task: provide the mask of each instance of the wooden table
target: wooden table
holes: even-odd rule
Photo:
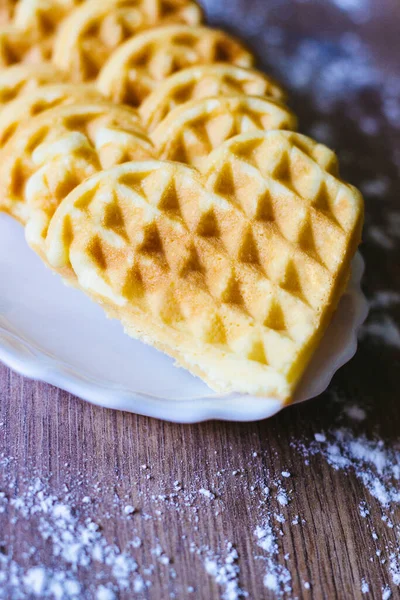
[[[300,450],[300,440],[309,447],[316,434],[344,426],[355,432],[382,439],[386,447],[394,447],[400,436],[400,343],[393,339],[391,345],[373,335],[365,337],[355,358],[337,374],[328,392],[314,401],[290,409],[265,422],[247,424],[211,423],[183,426],[97,408],[51,386],[24,379],[0,365],[0,488],[9,499],[5,512],[0,512],[0,553],[26,572],[32,566],[43,565],[49,569],[65,569],[65,561],[55,555],[50,543],[38,535],[36,517],[27,520],[10,501],[24,493],[35,478],[46,482],[47,490],[61,501],[73,493],[76,519],[91,517],[101,528],[102,536],[122,549],[137,536],[142,543],[132,551],[138,566],[126,591],[114,587],[114,598],[180,599],[210,599],[223,597],[224,589],[205,569],[206,556],[226,556],[228,541],[234,544],[239,556],[240,586],[254,600],[277,597],[264,586],[265,552],[257,546],[254,532],[271,513],[280,553],[273,559],[290,570],[292,591],[281,595],[286,598],[331,599],[381,598],[386,585],[392,590],[392,599],[400,596],[387,568],[376,555],[377,549],[396,547],[399,543],[400,511],[398,503],[391,512],[393,528],[380,518],[387,514],[352,470],[334,470],[320,451],[305,459]],[[256,51],[266,68],[285,81],[284,62],[275,59],[309,35],[334,52],[342,32],[356,32],[366,41],[386,82],[399,68],[400,4],[387,0],[373,3],[374,19],[365,22],[322,1],[206,0],[210,21],[240,33]],[[342,152],[344,176],[357,185],[376,178],[387,183],[384,198],[375,195],[374,189],[366,196],[367,230],[362,251],[368,265],[364,287],[369,297],[382,290],[400,290],[399,232],[393,224],[393,214],[399,210],[400,139],[382,115],[378,136],[360,130],[360,110],[374,119],[382,112],[381,99],[373,86],[336,104],[329,114],[334,146]],[[300,87],[292,90],[292,105],[300,115],[302,131],[316,131],[327,118],[315,104],[312,93]],[[80,567],[75,575],[82,586],[79,598],[96,598],[96,590],[108,578],[104,564],[93,560],[89,567]],[[355,402],[366,410],[367,418],[359,423],[343,415],[344,402]],[[399,303],[373,310],[372,319],[400,318]],[[1,597],[19,598],[8,573]],[[280,504],[274,481],[284,486],[291,499],[287,506]],[[133,581],[139,572],[152,586],[134,593]],[[369,582],[369,595],[362,595],[361,580]],[[359,507],[366,501],[370,514],[363,517]],[[283,514],[285,522],[277,524],[274,513]],[[379,238],[379,232],[389,234],[389,242]],[[171,499],[158,495],[176,493]],[[125,506],[136,507],[132,515]],[[272,489],[268,498],[264,488]],[[283,29],[286,41],[279,38]]]

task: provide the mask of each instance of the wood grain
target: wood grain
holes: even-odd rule
[[[51,492],[61,498],[79,484],[79,497],[92,496],[91,515],[100,525],[107,539],[122,548],[137,534],[144,542],[134,553],[140,568],[155,563],[151,550],[158,542],[172,562],[168,567],[157,563],[150,588],[137,597],[130,591],[118,591],[116,598],[179,599],[193,598],[206,600],[223,597],[221,589],[206,573],[201,557],[190,551],[190,542],[224,552],[227,540],[234,542],[240,556],[240,583],[252,600],[275,598],[263,585],[264,564],[255,551],[254,532],[265,510],[280,511],[286,518],[279,541],[281,564],[285,564],[283,557],[288,552],[293,592],[282,597],[312,600],[382,599],[382,588],[389,583],[394,597],[400,597],[388,574],[387,564],[382,565],[375,552],[381,548],[398,546],[396,527],[391,529],[382,520],[382,506],[371,497],[353,471],[335,471],[319,453],[307,463],[292,440],[312,441],[316,433],[349,423],[343,420],[343,401],[355,400],[367,410],[368,418],[360,424],[350,423],[353,429],[368,436],[379,435],[386,444],[394,446],[400,439],[400,349],[365,339],[354,359],[337,374],[329,391],[317,400],[289,409],[269,421],[248,424],[212,423],[183,426],[97,408],[49,385],[24,379],[0,364],[0,455],[3,467],[0,473],[0,491],[4,491],[10,480],[16,481],[9,497],[20,495],[33,475],[48,480]],[[229,11],[223,0],[207,0],[210,21],[241,33],[265,60],[263,65],[278,76],[283,76],[263,42],[263,32],[268,24],[283,26],[289,38],[311,35],[334,43],[343,30],[354,29],[370,44],[380,68],[390,73],[400,50],[398,31],[400,19],[398,2],[372,3],[377,17],[368,23],[355,25],[325,2],[281,2],[274,12],[261,0],[234,0]],[[395,149],[400,157],[400,140],[388,126],[383,126],[384,137],[372,137],[362,133],[347,116],[350,107],[345,104],[331,117],[338,147],[357,158],[344,164],[344,174],[356,185],[377,175],[389,177],[390,189],[384,200],[367,197],[367,224],[388,225],[387,214],[398,208],[399,188]],[[400,268],[398,249],[387,250],[367,238],[362,248],[368,266],[364,287],[369,296],[380,290],[400,290]],[[0,550],[26,569],[37,564],[36,555],[28,556],[25,549],[37,541],[29,520],[16,518],[11,507],[0,515]],[[293,106],[300,115],[303,132],[321,118],[308,93],[292,91]],[[274,498],[266,502],[262,489],[281,476],[282,470],[292,473],[287,485],[292,499],[287,507],[280,507]],[[193,499],[189,507],[178,499],[178,507],[153,498],[172,491],[177,480]],[[94,598],[100,567],[78,572],[83,589],[82,598]],[[370,96],[359,99],[361,109],[376,115],[382,110],[372,91]],[[131,519],[115,518],[118,503],[135,505],[139,512]],[[43,542],[40,554],[48,568],[56,568],[58,561]],[[360,517],[359,504],[366,500],[371,512],[367,518]],[[361,578],[366,578],[371,586],[368,597],[361,594]],[[211,501],[197,493],[202,488],[213,491],[217,497]],[[400,510],[390,515],[395,525],[400,526]],[[304,521],[293,527],[291,521],[297,513]],[[394,306],[391,317],[399,320],[400,308]],[[254,19],[257,10],[259,24],[254,35]]]

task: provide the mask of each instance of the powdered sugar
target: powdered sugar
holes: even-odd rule
[[[264,586],[269,590],[273,592],[279,597],[292,591],[291,584],[292,577],[287,567],[282,565],[277,559],[279,555],[279,548],[276,535],[273,528],[269,517],[266,517],[262,525],[256,527],[254,533],[258,546],[262,549],[265,554],[262,558],[265,564]]]
[[[324,442],[316,441],[306,446],[292,442],[306,457],[318,454],[324,456],[329,464],[335,469],[351,469],[367,488],[370,494],[380,502],[383,507],[388,507],[393,504],[400,503],[400,450],[385,446],[382,440],[369,440],[364,435],[356,436],[349,428],[338,428],[329,433],[329,435],[323,434]]]
[[[11,589],[16,600],[23,599],[27,594],[40,598],[83,598],[82,574],[101,567],[91,597],[97,600],[115,600],[122,591],[133,597],[146,593],[161,570],[179,587],[175,566],[178,556],[168,554],[159,540],[138,535],[137,526],[142,531],[155,520],[162,520],[165,512],[175,512],[192,524],[190,534],[185,530],[180,543],[187,547],[217,587],[223,600],[237,600],[247,596],[246,586],[241,580],[241,567],[246,557],[239,551],[240,542],[234,535],[221,545],[201,544],[196,532],[204,514],[229,514],[232,489],[241,490],[244,485],[257,500],[252,509],[253,523],[247,546],[261,568],[261,581],[266,590],[278,597],[293,598],[293,563],[290,555],[284,547],[288,528],[307,525],[305,519],[291,508],[297,497],[292,487],[299,469],[294,465],[280,470],[278,476],[265,471],[263,479],[249,479],[249,470],[263,457],[261,452],[251,452],[244,462],[209,474],[202,486],[184,483],[176,479],[158,482],[164,493],[150,496],[151,514],[141,508],[139,500],[132,504],[127,497],[115,500],[115,511],[110,517],[129,526],[131,534],[123,548],[106,537],[99,522],[92,517],[94,497],[101,495],[101,486],[96,483],[91,491],[87,485],[83,496],[70,485],[61,497],[53,493],[50,485],[38,477],[31,476],[23,490],[9,498],[4,487],[0,495],[0,509],[12,510],[15,518],[29,520],[31,530],[35,531],[37,547],[45,543],[58,567],[40,562],[40,553],[35,566],[27,568],[0,553],[0,580],[5,587],[0,587],[0,598],[8,599]],[[399,533],[394,511],[400,504],[400,452],[396,445],[389,446],[378,438],[370,438],[361,432],[356,434],[353,426],[359,428],[368,418],[367,410],[354,403],[344,404],[338,418],[340,425],[315,433],[312,440],[292,440],[297,455],[306,462],[323,459],[336,471],[352,471],[365,488],[367,495],[358,502],[359,518],[376,546],[370,559],[378,561],[387,572],[387,581],[381,597],[400,585],[399,548],[381,543],[373,528],[371,507],[374,501],[380,504],[384,526]],[[144,544],[149,545],[150,563],[144,564],[137,554]],[[371,581],[361,579],[360,589],[364,595],[370,589]],[[304,590],[312,589],[310,581],[306,580],[301,583]]]
[[[226,548],[226,552],[223,558],[211,550],[207,550],[204,562],[204,566],[207,573],[214,578],[216,583],[222,588],[222,600],[237,600],[248,596],[247,592],[241,589],[239,584],[240,570],[238,563],[239,556],[236,549],[233,547],[232,543],[228,542]]]
[[[368,594],[370,590],[369,585],[365,579],[362,579],[361,586],[361,590],[362,594]]]

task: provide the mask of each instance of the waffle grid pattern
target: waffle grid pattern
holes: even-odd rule
[[[86,100],[83,104],[73,104],[50,109],[31,120],[27,126],[16,132],[1,152],[0,179],[1,196],[0,208],[8,212],[23,222],[28,219],[30,203],[46,204],[43,195],[44,186],[54,190],[55,196],[51,204],[55,208],[63,197],[57,191],[65,193],[68,188],[65,182],[71,179],[76,183],[99,170],[127,160],[146,158],[152,155],[152,148],[143,131],[137,113],[129,107],[121,107],[105,102],[96,102],[89,105]],[[80,177],[76,176],[77,171],[84,171]],[[38,199],[33,203],[32,196]]]
[[[352,258],[360,238],[363,210],[361,194],[340,179],[335,155],[325,147],[295,132],[297,120],[285,104],[286,94],[274,80],[252,68],[255,58],[240,41],[220,30],[202,26],[203,13],[194,0],[5,0],[0,6],[0,208],[24,224],[27,241],[47,265],[102,304],[109,315],[120,319],[128,333],[164,350],[219,391],[238,391],[288,400],[327,326],[346,283]]]
[[[180,1],[176,0],[101,0],[88,0],[64,22],[55,41],[54,52],[54,61],[56,65],[70,73],[71,77],[75,82],[92,80],[96,78],[101,68],[113,50],[117,48],[126,40],[142,30],[164,23],[173,22],[181,22],[195,25],[201,22],[202,16],[200,8],[191,0]]]
[[[160,178],[160,163],[122,166],[94,179],[66,201],[49,235],[49,254],[57,267],[54,255],[69,257],[81,286],[102,301],[110,301],[121,308],[118,316],[129,325],[129,312],[133,306],[163,327],[176,329],[182,336],[184,346],[192,338],[206,355],[209,344],[220,353],[233,355],[236,359],[253,362],[286,375],[318,327],[334,288],[338,266],[332,259],[328,268],[325,258],[334,247],[342,259],[346,250],[345,239],[356,223],[336,205],[338,197],[351,191],[315,160],[314,152],[305,152],[306,139],[300,137],[300,148],[288,137],[296,134],[274,132],[237,137],[210,156],[212,176],[205,174],[204,184],[196,172],[172,163],[164,163]],[[314,218],[323,219],[332,237],[321,236],[312,249],[302,246],[302,237]],[[279,207],[283,192],[291,196],[297,210],[289,206],[294,215],[296,233],[283,230]],[[317,208],[321,185],[330,209],[329,215]],[[321,156],[321,164],[335,171],[334,154]],[[307,171],[300,183],[289,174],[300,167]],[[264,169],[265,156],[272,154],[277,158]],[[315,188],[314,196],[309,196],[310,186]]]
[[[183,25],[176,25],[156,28],[142,33],[129,40],[116,50],[99,74],[98,85],[101,92],[115,102],[124,102],[138,107],[143,101],[157,86],[159,82],[164,80],[169,76],[187,67],[195,65],[222,62],[244,67],[251,67],[255,58],[236,40],[222,31],[203,27],[191,27]]]
[[[271,100],[244,95],[200,99],[187,102],[171,111],[168,115],[152,133],[151,137],[156,148],[160,159],[176,161],[200,167],[202,161],[206,158],[213,149],[219,147],[225,141],[239,134],[256,130],[285,129],[295,130],[297,125],[295,116],[283,105]]]
[[[139,108],[146,129],[151,132],[173,109],[186,102],[205,98],[238,95],[242,94],[263,97],[269,97],[281,101],[285,101],[285,94],[278,84],[264,74],[252,69],[238,67],[230,64],[218,63],[186,68],[168,77],[156,86],[156,90],[146,98]]]

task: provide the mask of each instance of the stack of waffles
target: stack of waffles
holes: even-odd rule
[[[27,242],[52,271],[102,305],[108,316],[119,319],[127,333],[165,352],[220,393],[238,392],[290,401],[297,384],[325,332],[348,281],[352,259],[360,240],[364,206],[360,192],[339,178],[336,156],[331,150],[296,132],[296,117],[287,106],[285,92],[274,80],[254,68],[254,57],[241,42],[223,31],[204,26],[201,8],[192,0],[2,0],[0,7],[0,209],[18,220],[25,228]]]

